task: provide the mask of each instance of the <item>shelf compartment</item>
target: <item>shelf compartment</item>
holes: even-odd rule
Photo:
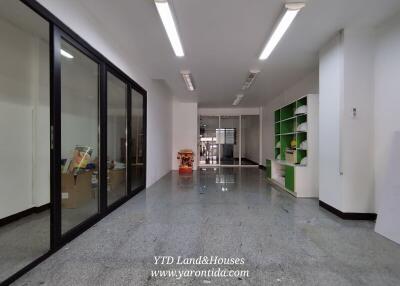
[[[307,97],[304,97],[296,101],[296,108],[301,107],[299,106],[307,105]]]
[[[274,116],[275,122],[279,122],[281,120],[280,115],[280,110],[276,110],[274,113]]]
[[[276,122],[278,123],[275,123],[275,134],[279,134],[280,133],[280,129],[281,125],[280,122]]]
[[[297,164],[300,164],[301,160],[306,157],[307,157],[307,150],[297,149],[296,148],[297,156]],[[304,166],[303,164],[302,166]]]
[[[281,149],[279,148],[275,148],[275,157],[276,159],[279,154],[280,156]]]
[[[295,132],[296,125],[296,121],[294,120],[285,120],[287,121],[282,121],[280,125],[280,130],[281,134],[290,133]]]
[[[297,126],[302,123],[307,122],[307,114],[301,114],[297,115]]]
[[[280,119],[281,121],[289,118],[294,117],[294,113],[296,108],[296,103],[292,103],[282,108],[280,114]]]
[[[297,133],[296,136],[297,148],[300,148],[301,143],[306,140],[307,140],[307,133],[305,132],[299,132],[301,133]]]
[[[287,135],[285,136],[281,136],[281,149],[280,147],[281,153],[281,160],[285,161],[286,159],[285,153],[286,149],[291,147],[290,144],[292,140],[295,140],[295,136],[291,135]]]

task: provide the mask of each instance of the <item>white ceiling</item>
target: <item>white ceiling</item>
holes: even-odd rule
[[[318,61],[318,52],[321,46],[340,29],[363,25],[376,25],[400,9],[400,0],[308,0],[306,6],[299,14],[268,60],[262,62],[258,61],[258,57],[283,7],[284,0],[170,0],[174,12],[185,53],[184,59],[175,57],[154,4],[153,0],[79,0],[108,33],[108,39],[116,42],[123,57],[133,61],[149,78],[165,80],[175,96],[188,101],[197,100],[201,107],[230,107],[237,93],[241,93],[241,87],[250,69],[259,68],[261,72],[251,88],[246,93],[240,107],[255,107],[270,99],[317,67]],[[187,91],[179,72],[186,69],[191,70],[198,90],[192,93]]]

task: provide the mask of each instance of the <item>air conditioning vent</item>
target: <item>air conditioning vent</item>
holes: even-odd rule
[[[249,88],[252,84],[257,76],[259,72],[258,70],[251,70],[248,75],[242,87],[242,90],[245,90]]]

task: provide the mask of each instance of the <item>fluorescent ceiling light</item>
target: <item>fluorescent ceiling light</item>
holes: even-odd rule
[[[244,96],[244,94],[238,94],[237,96],[236,94],[236,99],[234,101],[232,105],[234,106],[238,105]]]
[[[73,59],[74,57],[73,55],[69,53],[62,49],[61,48],[60,53],[61,55],[69,59]]]
[[[181,71],[181,74],[186,85],[188,90],[190,91],[194,91],[195,90],[195,86],[194,86],[192,74],[191,75],[190,71]]]
[[[305,5],[304,3],[289,3],[285,5],[286,11],[280,19],[278,24],[275,28],[259,58],[261,60],[266,60],[270,55],[291,24],[298,13]]]
[[[182,45],[179,36],[173,16],[168,3],[166,0],[155,0],[155,4],[169,39],[173,48],[174,52],[177,57],[183,57],[184,53]]]

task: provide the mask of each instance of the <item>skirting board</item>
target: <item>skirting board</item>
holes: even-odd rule
[[[266,178],[263,179],[265,180],[270,184],[276,187],[282,191],[283,191],[297,198],[297,194],[296,193],[291,191],[287,189],[283,186],[279,184],[279,183],[272,179]]]
[[[35,213],[39,213],[44,211],[48,209],[50,209],[50,203],[37,207],[33,207],[15,214],[9,216],[4,218],[0,219],[0,227],[8,224],[15,221],[30,215]]]
[[[319,206],[325,209],[341,218],[345,220],[364,220],[375,221],[377,217],[377,214],[373,213],[345,213],[327,204],[320,200],[319,201]]]

